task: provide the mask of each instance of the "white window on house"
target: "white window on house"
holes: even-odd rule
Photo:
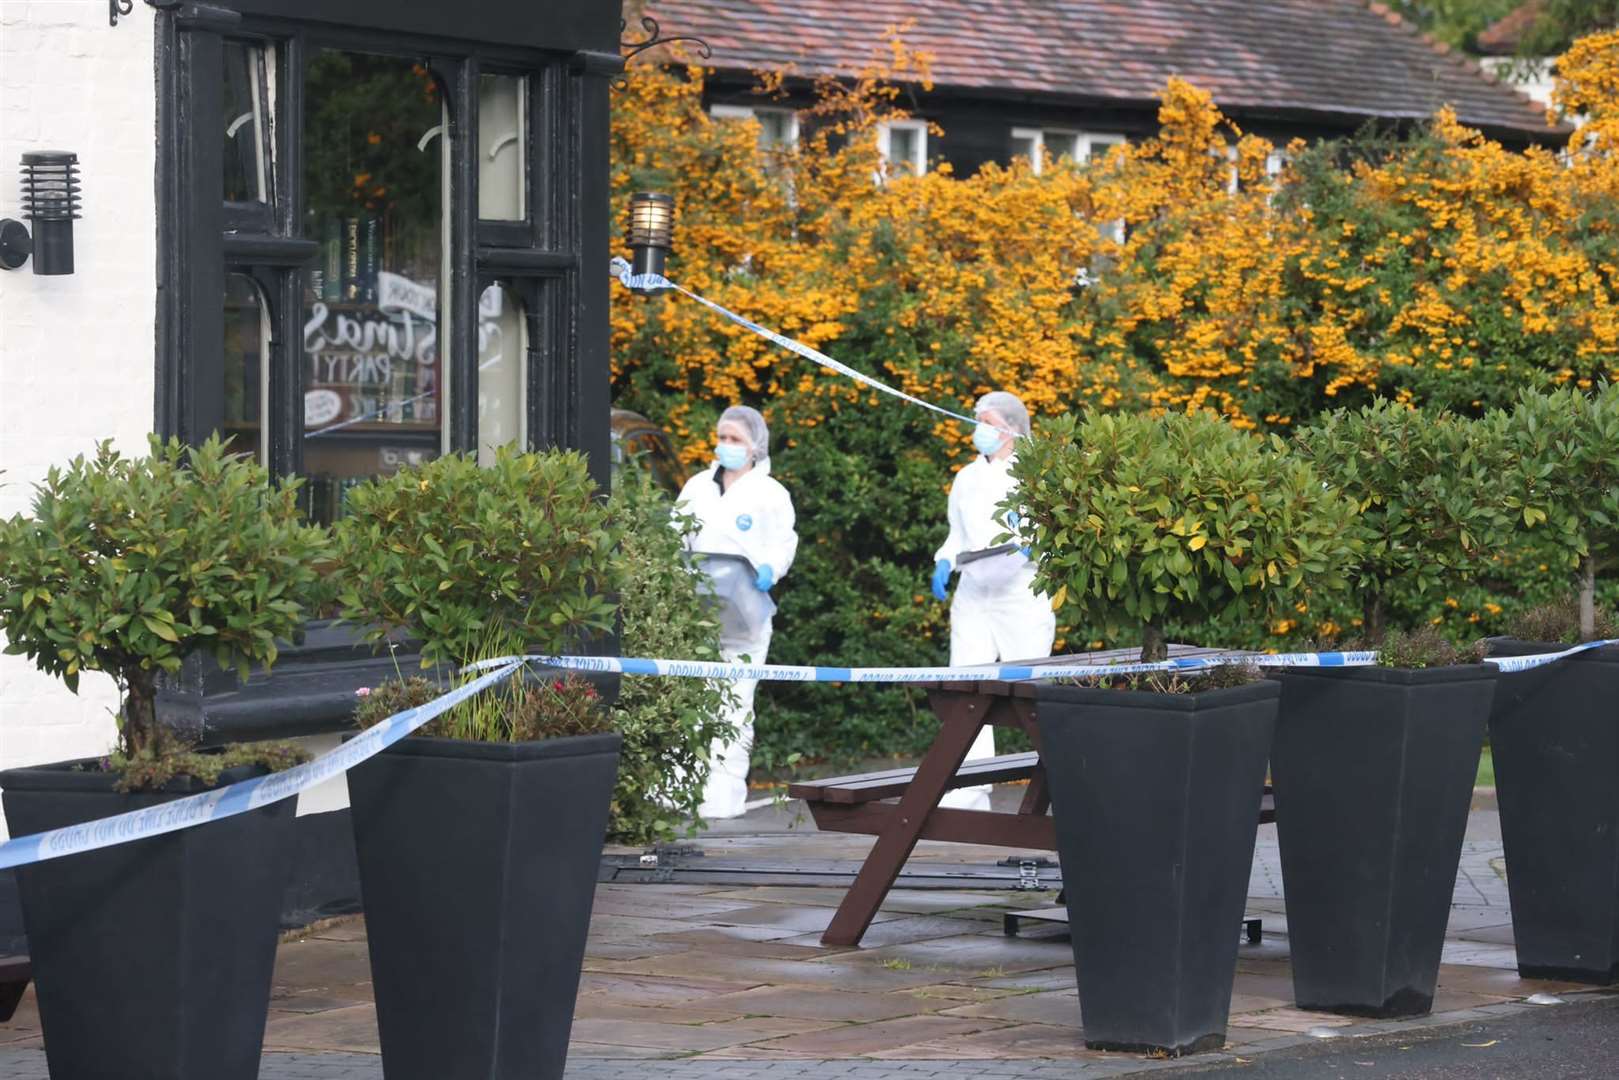
[[[921,175],[926,172],[928,131],[926,121],[897,120],[880,124],[878,128],[878,144],[886,175]]]
[[[761,148],[787,150],[796,146],[799,138],[798,114],[792,109],[776,107],[716,104],[709,108],[710,116],[715,119],[728,119],[755,120],[760,126],[759,144]]]
[[[1081,164],[1088,162],[1092,157],[1104,155],[1110,147],[1125,142],[1124,135],[1113,133],[1096,133],[1058,129],[1014,128],[1012,132],[1012,155],[1029,159],[1037,176],[1048,165],[1067,158]]]

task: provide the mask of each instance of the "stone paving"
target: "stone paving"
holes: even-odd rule
[[[1164,1061],[1085,1049],[1068,937],[1060,928],[1037,928],[1015,939],[1002,936],[1001,910],[1049,902],[1053,894],[943,889],[895,889],[860,949],[826,948],[818,942],[843,889],[784,885],[743,887],[713,884],[600,885],[574,1026],[568,1077],[588,1080],[624,1077],[846,1077],[862,1080],[1120,1075],[1164,1068]],[[1318,1038],[1416,1030],[1522,1009],[1530,994],[1578,991],[1574,985],[1521,980],[1516,974],[1498,824],[1492,811],[1473,813],[1458,880],[1434,1015],[1417,1021],[1369,1022],[1293,1008],[1275,826],[1262,826],[1251,876],[1249,912],[1264,917],[1264,940],[1241,946],[1225,1057],[1244,1058]],[[279,1080],[372,1080],[381,1076],[362,921],[356,916],[286,940],[278,958],[262,1076]],[[857,858],[871,839],[787,828],[779,810],[728,823],[702,839],[705,852],[763,858]],[[11,1024],[0,1025],[0,1074],[14,1080],[46,1077],[31,993]],[[1006,851],[924,842],[918,860],[993,863]]]

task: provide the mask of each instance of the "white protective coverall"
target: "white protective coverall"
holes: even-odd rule
[[[1012,662],[1049,657],[1055,637],[1055,617],[1049,598],[1036,594],[1032,586],[1035,570],[1032,561],[1017,551],[959,565],[960,555],[996,546],[996,538],[1010,531],[994,518],[998,506],[1017,485],[1009,472],[1014,456],[997,462],[979,455],[956,475],[948,497],[949,535],[934,557],[959,567],[960,578],[950,607],[950,665],[955,666]],[[940,806],[989,810],[989,785],[947,791]],[[969,751],[967,761],[995,756],[993,728],[985,725]]]
[[[686,541],[693,552],[742,555],[756,567],[770,566],[778,582],[787,574],[798,548],[794,509],[788,491],[771,476],[768,458],[759,460],[721,492],[718,463],[688,479],[678,500],[682,509],[696,518],[701,528]],[[758,680],[739,680],[732,685],[737,701],[725,718],[736,726],[737,736],[730,744],[716,739],[711,749],[711,768],[698,814],[708,820],[742,815],[747,798],[747,779],[754,728],[753,700]],[[722,633],[721,650],[725,660],[765,663],[772,630],[769,618],[741,634]]]

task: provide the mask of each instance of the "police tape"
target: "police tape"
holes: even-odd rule
[[[1510,657],[1486,657],[1484,662],[1496,665],[1502,673],[1514,673],[1546,665],[1579,653],[1614,645],[1619,645],[1619,639],[1605,639],[1579,644],[1558,652]]]
[[[978,423],[974,418],[943,408],[888,385],[802,343],[774,332],[657,274],[634,274],[629,263],[621,258],[613,258],[611,265],[612,272],[626,287],[636,291],[677,291],[741,326],[783,348],[878,391],[919,406],[951,419],[972,425]]]
[[[49,831],[19,837],[0,844],[0,870],[11,868],[143,839],[238,815],[289,798],[346,772],[405,737],[444,712],[522,668],[522,659],[514,659],[423,705],[404,710],[359,733],[339,747],[311,761],[282,772],[254,778],[143,809]]]
[[[0,870],[139,840],[238,815],[299,794],[350,770],[462,702],[529,664],[551,669],[636,676],[822,683],[895,684],[995,681],[1014,682],[1166,672],[1194,672],[1242,662],[1265,668],[1343,668],[1375,664],[1378,653],[1367,651],[1267,654],[1235,651],[1148,663],[988,665],[904,668],[805,666],[612,657],[553,655],[508,656],[468,665],[464,672],[481,675],[426,704],[401,711],[314,760],[283,772],[251,779],[152,807],[0,842]],[[1619,638],[1586,643],[1552,653],[1485,659],[1504,672],[1518,672],[1556,662],[1579,653],[1618,644]]]
[[[1204,655],[1176,657],[1163,661],[1098,664],[1055,663],[929,667],[835,667],[568,655],[529,655],[519,659],[541,667],[582,672],[633,676],[844,684],[910,684],[989,681],[1016,682],[1095,678],[1134,674],[1196,672],[1234,664],[1249,664],[1262,668],[1341,668],[1374,665],[1377,661],[1377,651],[1337,651],[1270,654],[1234,650]],[[1511,657],[1489,657],[1484,660],[1505,672],[1516,672],[1546,665],[1579,653],[1619,643],[1617,638],[1580,644],[1558,652]],[[501,657],[470,666],[469,671],[492,665],[509,663],[518,657]]]
[[[1235,652],[1172,658],[1164,661],[1099,664],[1058,663],[929,667],[838,667],[565,655],[531,655],[521,658],[542,667],[583,672],[637,676],[839,684],[907,684],[990,681],[1019,682],[1065,678],[1089,678],[1163,672],[1191,672],[1244,662],[1264,667],[1344,667],[1374,664],[1376,652],[1343,652],[1267,654]],[[514,657],[504,657],[482,662],[486,665],[509,663]]]

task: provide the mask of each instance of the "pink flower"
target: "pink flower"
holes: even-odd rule
[[[368,697],[371,693],[371,688],[366,687],[362,687],[355,690],[355,696],[360,697]]]

